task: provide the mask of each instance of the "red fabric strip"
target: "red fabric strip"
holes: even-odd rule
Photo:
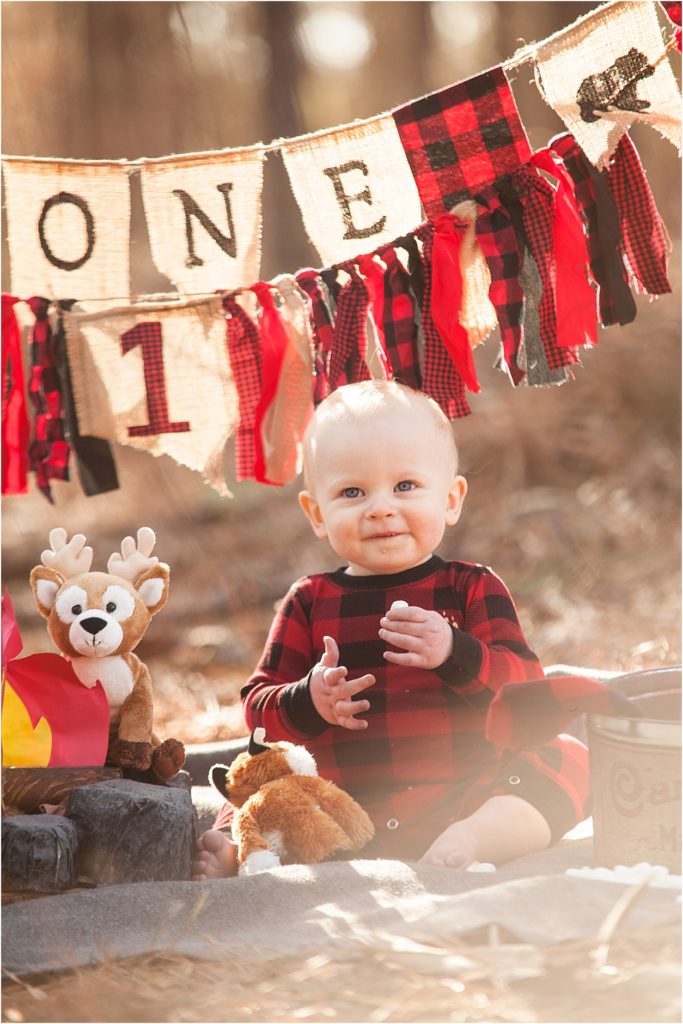
[[[266,463],[263,443],[262,426],[265,415],[276,395],[282,362],[288,342],[286,330],[279,315],[271,290],[271,285],[266,282],[259,282],[250,288],[256,295],[262,308],[261,322],[260,326],[262,378],[260,397],[255,410],[254,429],[255,446],[254,477],[258,482],[267,483],[279,486],[279,482],[269,480],[266,475]]]
[[[25,380],[20,330],[14,307],[19,298],[3,293],[2,298],[2,486],[2,495],[15,495],[24,494],[28,492],[29,446],[29,424],[25,391]]]
[[[557,343],[562,348],[597,345],[597,293],[590,284],[587,272],[589,261],[585,234],[571,179],[568,173],[559,161],[554,160],[550,149],[535,152],[530,161],[532,165],[547,172],[558,181],[554,201],[553,250]]]
[[[451,214],[443,214],[434,221],[434,235],[432,255],[432,314],[434,322],[454,364],[467,388],[474,393],[480,391],[475,365],[467,333],[459,321],[462,302],[462,279],[460,263],[461,238],[458,223]]]

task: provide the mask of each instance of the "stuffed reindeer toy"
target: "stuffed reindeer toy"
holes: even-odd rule
[[[148,773],[162,782],[175,775],[184,763],[185,754],[183,744],[174,738],[161,742],[153,735],[153,699],[150,675],[146,665],[132,652],[142,638],[152,618],[167,602],[170,568],[151,555],[156,537],[149,527],[141,527],[137,534],[137,542],[126,536],[121,545],[121,554],[115,553],[108,559],[108,573],[90,571],[93,553],[82,534],[75,534],[67,544],[67,532],[59,527],[49,533],[50,549],[41,553],[41,564],[31,569],[30,580],[37,609],[47,620],[48,633],[58,649],[71,663],[76,675],[84,686],[92,687],[99,681],[106,694],[110,711],[110,730],[107,763],[139,773]]]
[[[366,812],[353,798],[330,781],[318,776],[315,760],[306,748],[285,741],[269,744],[265,742],[265,729],[257,727],[250,738],[248,750],[238,755],[230,766],[214,765],[209,772],[210,783],[237,808],[233,817],[232,832],[237,843],[240,874],[251,874],[284,864],[299,863],[309,864],[321,861],[338,851],[361,849],[374,835],[374,827]]]

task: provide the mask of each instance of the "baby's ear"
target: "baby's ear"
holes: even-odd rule
[[[37,610],[43,617],[48,618],[57,593],[64,582],[63,578],[57,571],[42,565],[38,565],[31,570],[30,581]]]
[[[143,573],[136,581],[134,585],[148,609],[151,615],[155,614],[163,607],[167,600],[169,588],[170,574],[169,566],[164,563],[159,562]]]
[[[467,492],[467,483],[464,477],[458,475],[454,479],[453,483],[449,489],[447,500],[446,519],[446,524],[449,526],[455,525],[460,517],[463,503]]]
[[[316,535],[320,539],[327,539],[327,531],[322,516],[319,504],[312,492],[305,490],[300,492],[298,497],[299,503],[310,523]]]

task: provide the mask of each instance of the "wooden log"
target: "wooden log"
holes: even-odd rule
[[[67,798],[75,788],[93,783],[120,778],[122,774],[120,768],[97,766],[75,767],[4,767],[2,771],[2,798],[4,810],[8,813],[16,812],[29,813],[36,813],[42,804],[57,805]]]

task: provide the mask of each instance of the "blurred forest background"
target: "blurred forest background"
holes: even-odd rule
[[[538,41],[599,5],[573,2],[181,2],[3,3],[2,62],[3,153],[70,158],[137,158],[239,146],[296,135],[373,115],[509,59],[521,44]],[[572,381],[560,388],[515,390],[493,367],[499,340],[495,333],[475,354],[483,391],[471,399],[473,415],[455,425],[470,490],[463,517],[440,548],[443,555],[492,565],[513,591],[527,636],[545,665],[561,662],[625,671],[680,663],[680,160],[673,147],[652,130],[638,125],[632,132],[673,243],[670,271],[674,294],[652,301],[639,296],[636,323],[604,331]],[[53,484],[54,507],[38,492],[3,500],[3,577],[15,604],[27,653],[51,649],[43,621],[34,610],[27,577],[55,525],[86,534],[100,569],[125,534],[146,523],[157,531],[157,554],[172,567],[171,599],[138,650],[153,670],[159,731],[195,743],[243,733],[238,693],[260,654],[275,604],[296,576],[337,566],[335,556],[313,536],[296,504],[297,482],[279,490],[251,483],[232,484],[234,500],[222,499],[194,474],[169,460],[117,447],[121,490],[92,498],[84,497],[77,482]],[[265,165],[263,278],[317,263],[277,153]],[[513,88],[532,147],[539,148],[564,127],[534,86],[532,66],[525,63],[511,73]],[[172,290],[151,262],[137,179],[133,176],[132,287],[134,294]],[[8,252],[3,229],[3,289],[9,288]],[[678,75],[681,57],[670,57]]]

